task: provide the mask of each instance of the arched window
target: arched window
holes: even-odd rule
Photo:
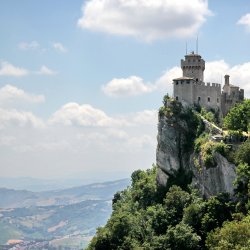
[[[209,98],[208,96],[207,101],[210,102],[210,97]]]

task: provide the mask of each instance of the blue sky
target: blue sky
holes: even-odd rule
[[[155,161],[157,122],[157,110],[161,104],[163,95],[167,92],[172,93],[171,79],[180,76],[179,64],[185,53],[187,43],[189,52],[196,49],[196,37],[199,36],[199,52],[207,62],[205,74],[206,81],[222,82],[224,74],[230,74],[233,83],[245,89],[246,97],[250,97],[250,2],[243,0],[217,1],[185,0],[103,0],[75,1],[58,0],[30,1],[6,0],[0,2],[0,30],[1,34],[0,51],[0,150],[1,176],[27,176],[44,178],[73,177],[100,179],[111,179],[128,177],[134,169],[149,168]]]

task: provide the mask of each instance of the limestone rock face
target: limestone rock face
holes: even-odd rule
[[[193,164],[193,179],[192,181],[194,185],[195,186],[200,190],[203,196],[208,197],[217,194],[221,192],[226,192],[230,194],[233,194],[233,181],[235,180],[236,176],[236,171],[235,173],[236,166],[233,164],[227,161],[227,159],[221,155],[217,153],[216,152],[214,157],[217,164],[216,166],[211,168],[206,168],[202,163],[202,167],[199,171]]]
[[[186,136],[189,132],[188,124],[185,121],[175,117],[176,116],[159,116],[158,131],[158,135],[157,137],[158,143],[156,155],[156,161],[159,168],[157,180],[159,184],[165,186],[169,177],[175,177],[176,173],[182,170],[187,173],[190,171],[189,164],[188,165],[189,159],[189,155],[186,148],[188,143],[187,142],[187,136]]]
[[[174,115],[159,115],[158,132],[158,138],[157,136],[158,143],[156,155],[156,162],[158,167],[157,180],[158,185],[166,186],[170,177],[175,177],[179,171],[184,174],[192,173],[192,182],[201,192],[206,197],[215,195],[221,192],[225,192],[233,194],[233,182],[236,176],[235,169],[235,165],[228,162],[222,155],[215,153],[214,158],[216,163],[216,167],[207,168],[201,161],[200,167],[197,168],[194,163],[198,156],[194,154],[193,150],[186,146],[191,144],[188,143],[190,139],[189,135],[194,128],[190,127],[190,125],[185,119],[181,119],[181,116],[177,117]]]

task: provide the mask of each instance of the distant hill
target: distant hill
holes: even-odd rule
[[[85,236],[94,235],[96,227],[105,224],[107,219],[111,213],[111,201],[97,200],[99,201],[88,200],[76,204],[68,205],[21,208],[0,210],[1,215],[0,228],[0,244],[4,244],[9,240],[17,237],[17,239],[43,239],[50,240],[71,235],[71,236],[75,235],[76,236],[81,235]]]
[[[36,192],[55,190],[61,189],[65,189],[77,186],[81,186],[84,182],[85,185],[100,181],[101,180],[96,180],[84,178],[72,178],[62,179],[64,178],[56,179],[43,179],[28,177],[0,177],[0,188],[5,188],[19,190],[26,190]],[[105,180],[101,181],[101,182],[105,182]]]
[[[89,240],[94,234],[97,227],[105,224],[111,213],[111,207],[113,195],[118,191],[122,190],[130,184],[130,179],[124,179],[122,180],[93,184],[60,190],[43,192],[32,192],[24,190],[17,190],[0,188],[0,245],[5,243],[11,239],[15,239],[45,241],[57,246],[65,246],[69,244],[73,247],[78,247],[86,245]]]
[[[87,200],[107,200],[112,199],[113,195],[117,190],[121,190],[125,187],[129,185],[129,179],[122,179],[124,180],[113,181],[101,183],[97,183],[66,189],[53,191],[37,192],[32,192],[24,190],[17,190],[2,188],[0,188],[0,208],[14,208],[34,206],[40,206],[63,205],[67,205],[81,202]]]

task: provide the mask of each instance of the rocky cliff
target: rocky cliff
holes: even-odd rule
[[[207,167],[203,162],[201,153],[194,152],[194,141],[204,129],[201,118],[198,117],[193,110],[187,107],[183,107],[180,103],[170,99],[165,100],[164,107],[161,108],[159,112],[158,135],[157,139],[158,143],[156,155],[156,161],[158,168],[157,181],[160,186],[166,186],[174,179],[184,179],[190,183],[192,182],[201,192],[203,196],[208,197],[222,192],[233,193],[233,182],[236,176],[235,169],[235,165],[229,162],[225,157],[218,153],[214,153],[213,160],[215,164],[211,167]]]

